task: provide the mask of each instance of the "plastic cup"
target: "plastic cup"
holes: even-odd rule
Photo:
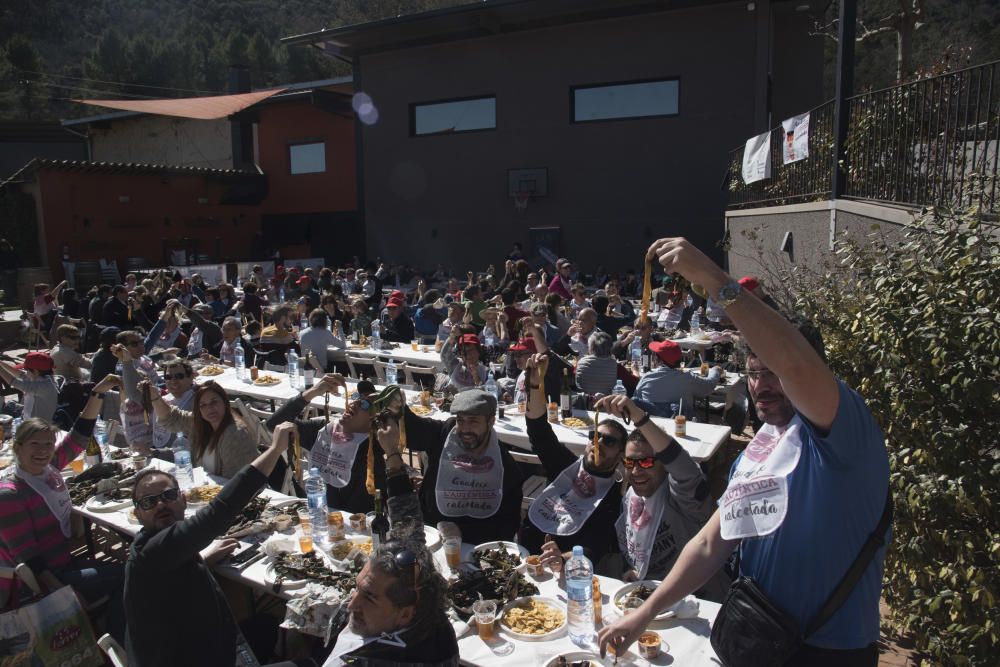
[[[527,570],[530,575],[537,578],[543,576],[544,572],[544,565],[542,564],[540,556],[534,555],[529,555],[526,560]]]
[[[475,616],[480,638],[485,641],[493,639],[494,635],[494,623],[496,619],[496,612],[497,606],[495,601],[491,600],[478,600],[473,603],[472,609]]]
[[[80,456],[74,459],[70,463],[70,468],[75,474],[79,474],[83,472],[84,468],[84,458],[82,454]]]
[[[657,632],[647,631],[641,634],[638,641],[639,652],[642,657],[648,660],[654,659],[659,655],[661,648],[661,638]]]
[[[418,351],[419,344],[419,340],[415,339],[411,341],[411,348],[414,352]]]
[[[313,549],[313,540],[311,534],[307,530],[298,535],[299,546],[302,553],[310,553]]]
[[[308,529],[311,529],[311,514],[309,509],[298,509],[297,512],[299,523],[302,528],[304,532],[308,532]]]
[[[461,538],[457,537],[448,537],[443,540],[444,551],[448,566],[453,570],[457,570],[461,562]]]
[[[349,518],[351,530],[355,532],[363,532],[367,530],[367,518],[365,514],[352,514]]]

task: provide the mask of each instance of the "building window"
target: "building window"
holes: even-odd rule
[[[496,129],[496,96],[474,98],[430,103],[412,104],[410,108],[410,126],[411,136],[433,135]]]
[[[298,144],[289,146],[290,168],[290,173],[294,175],[298,174],[321,173],[326,172],[325,153],[325,142]]]
[[[679,79],[663,79],[658,80],[571,87],[572,115],[573,122],[587,122],[620,119],[674,116],[678,114],[679,106]]]

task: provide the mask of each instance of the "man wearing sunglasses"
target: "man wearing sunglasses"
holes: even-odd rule
[[[148,380],[155,386],[160,385],[160,379],[153,361],[145,354],[144,341],[140,331],[128,329],[118,334],[116,345],[112,346],[111,351],[121,364],[123,383],[125,394],[121,401],[120,414],[126,440],[132,447],[147,448],[152,446],[154,418],[146,415],[141,396],[136,388],[140,379]]]
[[[685,544],[696,535],[715,510],[715,505],[706,480],[700,468],[681,445],[652,421],[648,413],[626,396],[608,396],[598,401],[595,408],[632,422],[636,427],[628,437],[622,462],[628,477],[629,487],[624,496],[615,526],[626,569],[623,579],[627,581],[661,579],[670,571]],[[697,593],[700,597],[720,602],[729,586],[729,580],[720,568]]]
[[[125,604],[127,620],[126,648],[130,667],[164,666],[216,667],[236,664],[238,645],[247,650],[231,611],[208,566],[230,554],[238,544],[233,539],[213,545],[213,540],[224,533],[247,504],[263,487],[278,460],[287,449],[294,424],[284,423],[275,428],[271,445],[226,484],[216,498],[190,518],[185,519],[186,498],[173,475],[150,468],[138,473],[133,491],[135,514],[142,527],[131,546],[125,572]]]
[[[356,592],[333,620],[334,632],[339,630],[336,645],[323,666],[379,664],[452,666],[458,664],[458,647],[454,631],[447,617],[447,583],[437,570],[427,549],[420,500],[414,490],[400,454],[398,421],[388,420],[378,431],[377,438],[385,457],[376,458],[386,469],[387,510],[391,525],[388,538],[364,565],[356,580]]]
[[[662,584],[636,612],[600,632],[601,651],[612,642],[619,653],[639,636],[656,611],[670,606],[702,584],[740,547],[740,577],[750,577],[772,606],[782,610],[801,628],[808,627],[855,562],[863,563],[859,576],[844,600],[788,659],[774,662],[785,665],[842,665],[872,667],[878,664],[879,606],[883,562],[889,531],[878,530],[891,506],[888,459],[881,430],[861,396],[837,378],[826,365],[814,328],[797,327],[742,286],[684,238],[665,238],[652,243],[646,256],[700,286],[725,309],[751,350],[747,356],[748,389],[764,425],[733,465],[729,485],[710,521],[686,546]],[[864,545],[874,553],[867,563],[858,560]],[[739,636],[745,650],[754,650],[753,637]],[[719,646],[732,645],[729,637],[720,637]],[[765,653],[774,643],[770,642],[759,649]]]
[[[268,429],[284,422],[293,422],[296,426],[301,447],[309,452],[309,467],[318,467],[326,485],[328,506],[353,513],[366,513],[374,510],[374,502],[365,487],[368,440],[374,408],[370,399],[377,393],[373,384],[365,379],[358,383],[356,392],[346,398],[346,408],[340,418],[328,420],[324,418],[298,419],[314,398],[321,397],[328,393],[340,393],[340,388],[346,389],[346,381],[342,375],[333,373],[326,375],[314,385],[283,405],[267,422]],[[375,483],[378,488],[384,488],[385,470],[378,443],[373,443],[375,447]]]
[[[624,451],[627,431],[619,421],[607,418],[596,425],[596,435],[592,431],[583,456],[577,456],[559,441],[546,417],[546,397],[540,393],[537,377],[538,368],[544,375],[549,362],[548,354],[535,354],[526,363],[529,382],[526,422],[531,448],[538,456],[550,484],[536,497],[529,508],[521,529],[520,542],[533,553],[540,552],[544,563],[554,570],[562,569],[563,553],[571,551],[573,545],[581,545],[600,575],[616,576],[621,573],[615,556],[619,551],[617,543],[611,536],[621,508],[621,495],[617,483],[623,481],[619,466]]]
[[[168,393],[162,399],[169,405],[184,410],[191,410],[194,396],[194,369],[187,360],[174,360],[166,362],[162,365],[162,380]],[[184,434],[171,431],[161,425],[157,420],[154,411],[150,411],[148,418],[152,427],[151,446],[155,448],[172,448],[180,445],[179,440],[184,438]],[[125,394],[128,400],[141,404],[143,399],[138,386],[141,380],[146,379],[132,364],[122,363],[122,375]],[[142,449],[141,443],[134,445]]]

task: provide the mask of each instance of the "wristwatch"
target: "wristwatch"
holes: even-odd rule
[[[743,289],[741,285],[736,281],[732,281],[720,288],[718,298],[716,302],[724,308],[733,304],[741,294]]]

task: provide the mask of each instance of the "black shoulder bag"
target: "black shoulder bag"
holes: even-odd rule
[[[891,489],[887,494],[884,510],[875,531],[869,535],[859,554],[815,617],[802,633],[796,620],[772,602],[751,577],[742,576],[733,583],[722,604],[711,630],[711,644],[717,656],[725,667],[771,667],[784,664],[844,603],[879,549],[883,546],[887,530],[892,520],[893,511]]]

